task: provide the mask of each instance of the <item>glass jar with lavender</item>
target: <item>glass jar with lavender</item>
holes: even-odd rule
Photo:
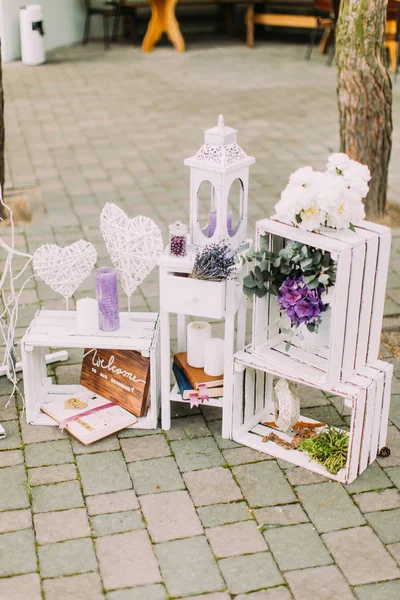
[[[179,220],[169,226],[170,254],[174,256],[186,256],[188,227]]]

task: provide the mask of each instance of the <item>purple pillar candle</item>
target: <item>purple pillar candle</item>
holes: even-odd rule
[[[217,217],[217,212],[215,208],[214,208],[209,211],[208,216],[208,227],[207,234],[210,239],[214,234],[216,229]],[[232,211],[228,208],[227,215],[227,231],[229,236],[232,237],[233,233],[232,216]]]
[[[100,330],[107,332],[118,330],[120,328],[119,313],[118,288],[117,283],[117,271],[112,267],[100,267],[95,272],[96,292],[99,310],[99,326]]]

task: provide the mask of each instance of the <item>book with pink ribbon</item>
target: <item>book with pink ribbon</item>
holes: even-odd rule
[[[74,396],[62,395],[58,398],[42,405],[41,410],[57,422],[60,430],[66,430],[85,445],[88,445],[136,423],[137,419],[132,413],[98,395],[83,392]]]

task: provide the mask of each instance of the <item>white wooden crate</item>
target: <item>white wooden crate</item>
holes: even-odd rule
[[[234,378],[233,439],[237,442],[343,483],[351,483],[376,457],[372,451],[371,441],[378,422],[381,429],[385,417],[379,413],[384,395],[384,385],[382,372],[377,371],[372,378],[359,375],[354,375],[349,383],[341,383],[331,387],[322,387],[309,381],[316,380],[308,371],[314,367],[304,367],[304,374],[300,377],[292,371],[286,371],[285,366],[268,363],[265,358],[252,354],[249,346],[246,351],[238,352],[234,358]],[[297,383],[320,389],[343,398],[346,406],[351,408],[350,436],[348,457],[346,467],[335,475],[330,473],[321,465],[314,460],[310,460],[307,454],[295,449],[286,449],[271,441],[263,442],[262,438],[272,432],[286,441],[290,441],[291,437],[261,423],[275,421],[273,397],[273,380],[278,377],[282,377]],[[312,419],[301,416],[301,421],[316,422]]]
[[[40,411],[40,407],[45,403],[64,396],[69,397],[83,391],[87,392],[86,388],[78,384],[60,385],[54,384],[47,374],[45,359],[46,348],[83,348],[91,347],[101,349],[135,350],[150,358],[150,387],[147,414],[139,419],[131,428],[140,428],[149,429],[156,428],[160,406],[159,347],[159,319],[157,313],[120,313],[121,328],[115,332],[103,332],[99,330],[97,334],[92,336],[83,336],[76,333],[76,311],[40,310],[35,316],[21,342],[26,412],[27,422],[34,425],[58,425],[55,421]]]
[[[253,352],[264,356],[267,349],[273,348],[276,354],[280,353],[291,357],[301,370],[303,364],[309,364],[317,368],[317,379],[320,384],[336,385],[341,380],[347,381],[353,373],[359,372],[369,361],[377,359],[384,303],[390,241],[390,232],[388,228],[362,221],[355,231],[338,231],[325,227],[318,233],[302,232],[288,224],[275,221],[264,220],[257,223],[256,236],[256,249],[267,246],[271,250],[275,250],[284,243],[284,239],[291,239],[311,246],[330,251],[325,242],[329,240],[335,244],[339,244],[331,254],[332,258],[337,261],[337,281],[334,287],[330,340],[328,348],[314,346],[313,350],[306,347],[294,337],[289,351],[286,350],[286,338],[275,324],[279,317],[279,308],[275,297],[271,295],[254,300],[253,344]],[[344,244],[350,252],[350,264],[345,266],[349,271],[346,291],[343,287],[344,278],[337,252],[343,251]],[[276,360],[278,356],[268,356],[269,360]]]

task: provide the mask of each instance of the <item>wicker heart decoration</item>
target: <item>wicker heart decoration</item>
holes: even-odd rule
[[[53,244],[46,244],[39,247],[36,251],[33,257],[33,266],[38,276],[55,291],[63,296],[67,299],[73,295],[80,285],[90,274],[97,260],[97,253],[95,248],[91,243],[81,240],[63,248]]]
[[[123,289],[129,298],[154,268],[163,250],[163,242],[160,229],[150,218],[140,216],[130,219],[123,210],[114,204],[108,202],[103,208],[100,218],[100,224],[101,232],[111,259],[119,275]]]

